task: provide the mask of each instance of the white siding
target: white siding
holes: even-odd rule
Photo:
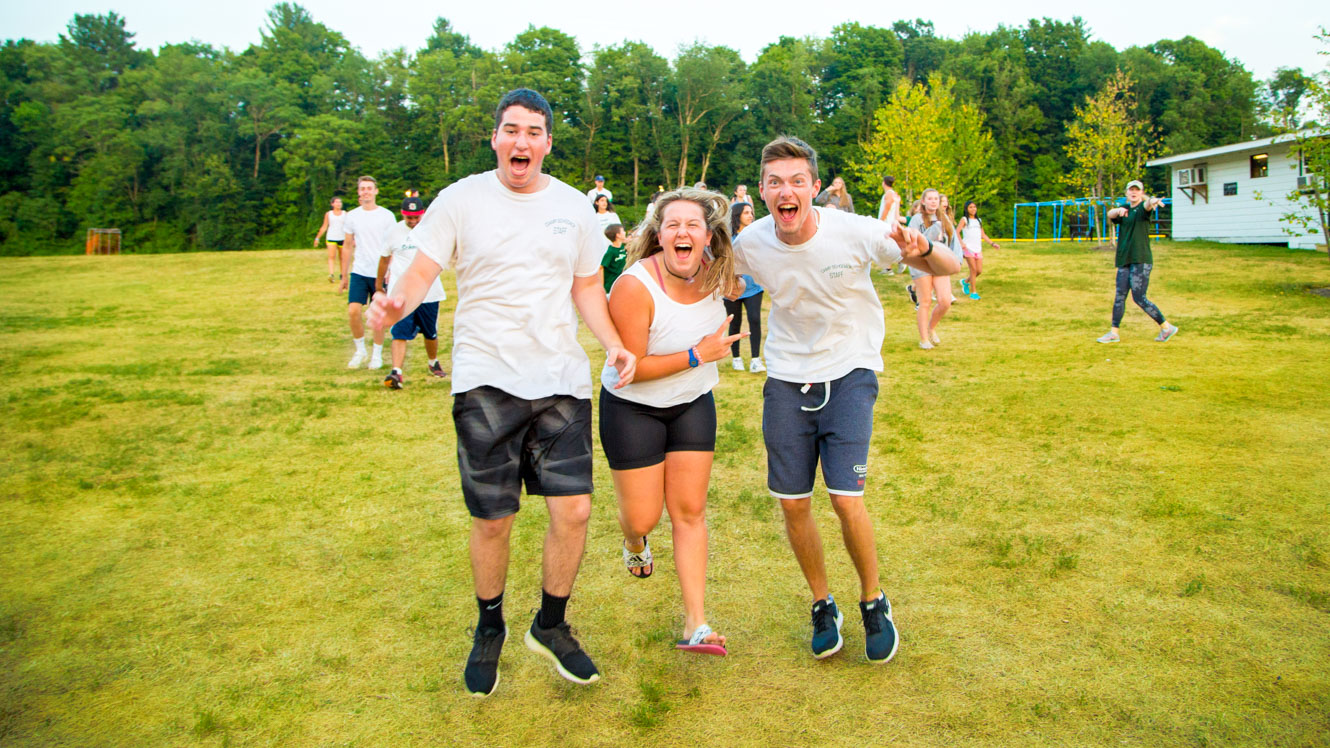
[[[1291,247],[1314,247],[1317,237],[1293,237],[1283,231],[1285,224],[1280,218],[1292,208],[1285,197],[1296,188],[1298,165],[1296,158],[1290,158],[1288,144],[1277,144],[1268,148],[1268,176],[1254,179],[1250,176],[1250,157],[1258,152],[1251,151],[1217,156],[1204,160],[1172,164],[1173,239],[1197,239],[1241,243],[1288,242]],[[1177,185],[1177,170],[1207,163],[1208,202],[1197,194],[1194,204]],[[1224,196],[1223,185],[1236,182],[1237,195]]]

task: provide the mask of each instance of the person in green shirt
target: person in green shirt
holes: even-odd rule
[[[1111,330],[1097,340],[1101,343],[1119,343],[1119,326],[1124,313],[1126,298],[1129,290],[1135,303],[1161,327],[1155,342],[1166,342],[1178,332],[1178,327],[1167,322],[1157,306],[1146,297],[1153,261],[1149,243],[1150,213],[1162,202],[1160,198],[1145,196],[1141,181],[1133,180],[1125,187],[1128,206],[1114,208],[1108,211],[1108,219],[1119,226],[1115,264],[1117,268],[1115,301],[1113,305]]]
[[[618,223],[612,223],[605,228],[604,233],[610,244],[600,264],[603,269],[603,282],[605,291],[608,295],[614,283],[623,271],[625,267],[627,252],[625,244],[626,240],[626,234],[622,225]]]

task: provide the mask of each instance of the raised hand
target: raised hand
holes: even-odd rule
[[[713,333],[703,338],[694,348],[699,359],[703,362],[713,362],[729,356],[731,344],[738,340],[748,337],[750,333],[743,332],[732,335],[726,334],[733,315],[729,315],[718,329]]]
[[[921,255],[928,251],[930,244],[921,232],[898,223],[887,232],[887,237],[896,242],[901,251],[902,259]]]

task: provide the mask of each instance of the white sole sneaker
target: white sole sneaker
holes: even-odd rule
[[[347,365],[347,368],[353,369],[364,365],[368,356],[364,351],[355,353]]]
[[[736,358],[738,357],[732,359],[732,368],[737,371],[743,371],[744,369],[742,358]]]
[[[381,358],[371,358],[367,367],[368,369],[372,370],[376,370],[382,368],[383,363]]]

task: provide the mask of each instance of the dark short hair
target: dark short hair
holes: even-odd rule
[[[817,154],[815,150],[805,142],[792,136],[782,135],[764,146],[761,156],[761,173],[764,173],[766,164],[772,161],[779,160],[802,158],[807,161],[812,179],[818,180]]]
[[[502,118],[507,109],[513,106],[520,106],[530,111],[544,114],[546,134],[552,134],[553,116],[552,109],[546,99],[540,94],[530,89],[524,88],[518,88],[510,91],[501,98],[495,112],[495,131],[499,128],[502,122]]]
[[[883,177],[882,184],[888,187],[893,187],[895,179],[893,175],[888,175]]]
[[[613,241],[618,234],[625,229],[622,224],[614,223],[607,226],[604,230],[604,234],[609,241]]]

